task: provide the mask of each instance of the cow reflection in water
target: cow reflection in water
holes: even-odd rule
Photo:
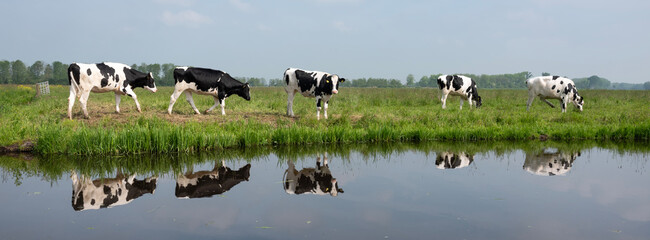
[[[157,177],[153,176],[142,180],[135,179],[135,175],[124,175],[118,172],[116,178],[91,180],[90,178],[82,174],[80,178],[74,170],[71,175],[73,191],[72,194],[72,206],[75,211],[80,211],[90,209],[108,208],[126,204],[139,197],[147,193],[153,194],[155,190],[156,186]]]
[[[448,152],[443,152],[441,153],[437,153],[436,161],[435,163],[438,169],[454,169],[463,168],[469,166],[473,161],[473,156],[463,152],[457,153],[459,154]]]
[[[580,152],[570,153],[563,152],[558,150],[550,149],[545,149],[538,153],[526,153],[525,163],[524,161],[523,169],[533,174],[541,176],[546,176],[565,175],[571,168],[573,163],[580,154]]]
[[[328,165],[328,160],[325,154],[323,157],[323,164],[321,164],[321,157],[317,156],[316,168],[304,168],[300,171],[296,170],[293,161],[288,161],[288,168],[285,172],[283,182],[284,191],[289,194],[309,194],[324,195],[328,194],[332,196],[336,196],[340,193],[344,193],[343,189],[339,188],[336,178],[333,178]]]
[[[215,166],[212,171],[201,171],[194,173],[189,172],[185,175],[179,174],[176,180],[176,185],[175,194],[177,198],[199,198],[210,197],[217,194],[221,194],[228,191],[233,187],[243,181],[248,181],[250,176],[250,171],[251,165],[248,164],[236,171],[231,170],[230,168],[225,166],[225,164],[222,160],[220,166],[215,161]]]

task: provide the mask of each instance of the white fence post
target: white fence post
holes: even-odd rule
[[[36,84],[36,92],[37,96],[48,94],[50,94],[49,83],[48,81],[44,82],[41,82]]]

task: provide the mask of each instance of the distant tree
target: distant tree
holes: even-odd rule
[[[29,79],[30,79],[29,83],[41,82],[41,77],[43,76],[45,67],[43,62],[39,60],[35,62],[28,68],[30,76]]]
[[[415,81],[414,83],[414,78],[413,74],[408,74],[408,76],[406,78],[406,86],[410,87],[414,85]]]
[[[45,65],[44,73],[42,77],[42,81],[47,81],[52,82],[53,74],[53,69],[52,65],[48,64]]]
[[[287,84],[283,81],[285,80],[279,79],[270,79],[268,83],[268,86],[284,86]]]
[[[646,82],[643,84],[645,90],[650,90],[650,81]]]
[[[547,72],[542,72],[542,74],[540,75],[545,76],[551,76],[551,74]]]
[[[11,62],[4,60],[2,61],[0,61],[0,84],[6,84],[10,83],[12,75],[11,72]]]
[[[15,60],[17,61],[12,62],[11,66],[12,72],[12,79],[10,83],[17,84],[24,84],[29,83],[29,73],[25,64],[20,60]]]
[[[52,78],[52,82],[49,84],[56,84],[65,85],[69,84],[68,79],[67,68],[68,70],[68,65],[64,64],[63,63],[58,61],[54,61],[52,64],[53,74]]]
[[[161,65],[161,69],[163,76],[161,80],[156,79],[156,81],[159,85],[164,86],[172,86],[176,83],[173,77],[173,72],[176,66],[174,64],[170,63],[166,63]]]

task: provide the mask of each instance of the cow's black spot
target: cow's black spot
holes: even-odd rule
[[[318,97],[317,104],[316,106],[320,108],[321,106],[321,99],[319,98]]]
[[[557,93],[560,93],[560,90],[558,88]]]
[[[91,205],[95,205],[95,199],[92,199],[91,201]]]
[[[549,172],[549,176],[555,176],[555,174],[551,172]]]
[[[106,194],[110,194],[111,192],[111,191],[110,187],[109,187],[105,185],[104,185],[103,189],[103,193]]]
[[[555,80],[559,78],[561,76],[553,76],[552,79]]]
[[[553,85],[552,88],[552,90],[554,90],[556,86],[557,85]]]
[[[96,65],[100,71],[100,73],[103,77],[101,80],[101,86],[102,88],[107,86],[108,84],[108,80],[109,78],[114,76],[115,74],[115,69],[109,66],[104,63],[98,63],[100,64],[96,64]]]
[[[463,84],[463,80],[462,78],[455,75],[454,74],[454,78],[452,84],[452,85],[455,91],[456,89],[456,91],[460,90]]]
[[[553,164],[551,163],[548,164],[550,169],[551,168],[553,167]]]
[[[91,68],[87,69],[87,72],[86,72],[89,77],[92,73],[90,69]]]
[[[560,84],[563,84],[563,81],[561,81]]]
[[[116,83],[120,81],[120,80],[119,76],[121,75],[115,75],[115,81]],[[117,87],[117,84],[116,85]]]
[[[313,75],[299,69],[295,71],[296,77],[298,81],[298,85],[300,88],[301,92],[306,92],[317,85],[317,80]]]
[[[440,90],[442,90],[444,86],[444,84],[442,80],[440,79],[442,78],[438,78],[437,81],[438,86]]]
[[[120,187],[118,190],[118,196],[121,196],[122,194],[122,190]]]

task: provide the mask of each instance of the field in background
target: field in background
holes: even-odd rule
[[[88,106],[91,119],[84,119],[78,101],[73,111],[73,120],[68,120],[66,115],[69,86],[51,86],[52,94],[35,99],[33,86],[0,85],[0,146],[20,146],[27,142],[35,143],[35,151],[41,153],[94,154],[118,154],[148,152],[158,153],[173,152],[194,152],[227,148],[266,145],[373,142],[449,140],[462,141],[497,140],[520,140],[546,138],[566,141],[585,139],[650,140],[650,91],[580,90],[581,95],[585,98],[585,112],[578,112],[572,105],[564,115],[559,108],[559,101],[552,101],[558,108],[551,108],[536,98],[530,112],[526,112],[527,90],[478,90],[484,102],[481,109],[470,109],[466,101],[463,110],[459,110],[459,97],[449,97],[446,110],[442,110],[437,89],[411,89],[343,88],[330,102],[329,119],[316,120],[315,100],[297,96],[294,102],[295,118],[286,117],[286,94],[281,87],[252,87],[250,103],[235,95],[226,100],[226,116],[221,116],[218,110],[211,114],[195,115],[183,96],[177,101],[172,116],[166,112],[173,87],[160,87],[156,94],[141,89],[135,90],[144,112],[138,113],[131,98],[124,96],[120,106],[122,114],[115,113],[114,93],[90,94]],[[214,104],[212,97],[195,95],[194,99],[199,110],[203,111]]]

